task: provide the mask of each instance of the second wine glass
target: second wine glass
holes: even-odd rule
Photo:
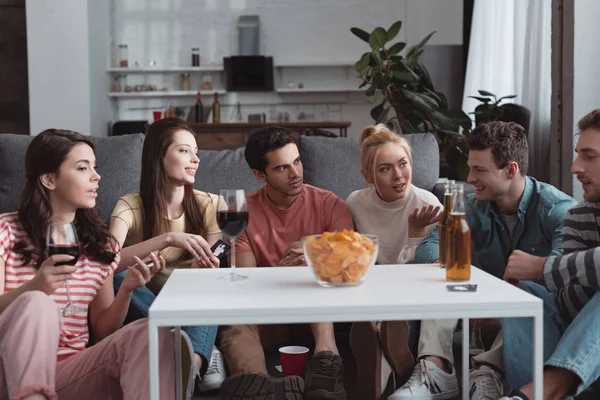
[[[217,212],[217,219],[219,226],[224,234],[231,240],[231,271],[228,277],[229,281],[238,281],[247,279],[248,277],[235,272],[236,262],[235,240],[245,229],[248,223],[249,215],[247,208],[246,197],[244,190],[238,189],[228,189],[220,191],[220,195],[219,204]]]

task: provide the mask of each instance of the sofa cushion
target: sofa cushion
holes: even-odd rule
[[[313,136],[301,136],[299,142],[299,149],[304,170],[304,182],[328,190],[345,200],[351,192],[367,186],[361,172],[359,153],[360,146],[358,138],[332,138]]]
[[[18,203],[24,184],[25,178],[24,159],[27,148],[33,137],[27,135],[5,134],[0,134],[0,213],[16,211],[18,208]]]
[[[141,168],[141,157],[142,145],[144,136],[139,134],[114,137],[90,137],[96,146],[97,166],[101,178],[97,201],[97,210],[107,222],[110,216],[118,198],[128,193],[139,191],[139,179]],[[0,139],[0,212],[15,211],[18,207],[18,201],[24,185],[25,177],[24,164],[26,150],[33,137],[24,135],[1,134]]]
[[[213,193],[218,194],[221,189],[243,189],[248,193],[256,190],[263,185],[255,178],[244,157],[244,148],[239,148],[234,150],[200,150],[199,153],[200,162],[196,177],[195,186],[196,189]]]
[[[101,178],[96,207],[103,218],[108,222],[119,197],[129,193],[138,192],[140,183],[142,150],[144,134],[130,134],[121,136],[105,137],[90,137],[96,146],[97,168]]]
[[[359,158],[360,146],[359,138],[354,137],[346,138],[330,138],[302,136],[299,142],[300,153],[303,161],[305,182],[331,191],[341,198],[345,200],[352,191],[367,187],[360,171],[361,167]],[[430,191],[434,188],[439,176],[439,153],[437,141],[431,133],[406,135],[405,137],[411,146],[413,153],[413,182],[416,186]]]

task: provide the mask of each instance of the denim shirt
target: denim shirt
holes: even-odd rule
[[[540,182],[531,177],[526,177],[524,193],[520,202],[517,214],[518,220],[512,238],[502,222],[501,216],[494,201],[477,201],[474,193],[468,194],[465,198],[465,209],[467,220],[471,230],[471,264],[499,278],[503,277],[510,254],[517,249],[536,256],[562,255],[562,235],[563,221],[568,209],[576,204],[575,200],[557,189],[551,185]],[[439,231],[437,227],[417,248],[415,256],[415,263],[431,263],[439,258]]]

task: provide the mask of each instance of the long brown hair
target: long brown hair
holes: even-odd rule
[[[52,216],[52,211],[49,199],[48,190],[41,182],[40,178],[43,174],[57,173],[73,147],[79,144],[86,144],[95,151],[93,143],[81,134],[66,130],[48,129],[36,136],[28,147],[25,158],[26,182],[21,197],[18,213],[19,220],[27,234],[26,238],[18,242],[14,248],[15,252],[24,256],[24,264],[29,264],[35,258],[37,267],[47,258],[46,239],[46,232]],[[109,233],[107,225],[98,214],[96,210],[92,209],[77,209],[75,216],[74,223],[80,243],[82,253],[90,257],[107,264],[113,262],[116,254],[106,248],[107,244],[116,251],[116,240]]]
[[[177,131],[184,130],[196,137],[193,131],[183,120],[176,118],[166,118],[155,122],[148,127],[143,147],[140,187],[140,195],[143,207],[143,241],[168,232],[167,200],[166,189],[169,180],[164,167],[164,159],[167,149],[173,142],[174,135]],[[206,229],[201,205],[197,197],[194,193],[192,184],[186,184],[185,189],[183,203],[185,217],[186,232],[206,236]],[[182,257],[182,259],[192,258],[187,250]]]

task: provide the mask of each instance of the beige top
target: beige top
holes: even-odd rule
[[[113,211],[111,218],[118,218],[127,224],[128,230],[123,247],[126,247],[137,244],[143,241],[143,214],[141,196],[137,193],[125,195],[119,199]],[[202,208],[207,235],[217,234],[221,233],[216,217],[219,197],[211,193],[194,190]],[[167,262],[167,269],[161,278],[157,275],[153,280],[155,284],[148,287],[156,293],[160,289],[172,271],[172,268],[189,266],[193,260],[179,261],[185,250],[177,247],[166,247],[159,253],[164,257]],[[169,221],[169,227],[168,232],[186,232],[186,228],[185,213],[178,218]]]

